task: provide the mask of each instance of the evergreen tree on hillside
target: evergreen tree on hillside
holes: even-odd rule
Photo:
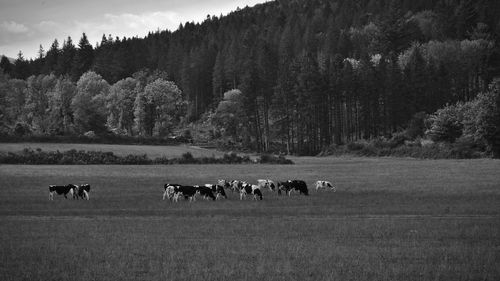
[[[94,53],[93,48],[90,44],[85,33],[83,33],[78,45],[78,48],[75,55],[71,71],[72,80],[77,81],[81,75],[90,69],[92,65],[94,57]]]
[[[58,58],[56,69],[56,74],[61,75],[69,75],[71,74],[71,70],[75,55],[76,55],[76,48],[73,43],[71,37],[68,36],[68,37],[64,42]]]
[[[49,74],[56,71],[57,66],[60,53],[59,44],[57,39],[55,39],[52,44],[45,57],[45,62],[43,66],[42,72],[45,74]]]
[[[3,73],[7,74],[11,74],[13,66],[12,65],[9,60],[6,56],[2,56],[0,62],[0,68]]]

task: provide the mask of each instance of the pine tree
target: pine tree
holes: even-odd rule
[[[9,60],[6,56],[2,56],[0,62],[0,68],[3,73],[11,75],[13,67]]]
[[[45,60],[42,71],[45,74],[49,74],[56,71],[57,66],[58,64],[58,60],[60,53],[59,44],[57,39],[55,39],[47,53],[45,57]]]
[[[85,33],[83,33],[78,45],[71,72],[73,81],[77,81],[80,77],[80,76],[91,68],[94,57],[94,52],[93,48],[90,44]]]
[[[56,70],[56,74],[59,75],[67,75],[71,74],[71,70],[75,55],[76,55],[76,49],[74,45],[73,44],[71,37],[68,37],[64,42],[58,58]]]

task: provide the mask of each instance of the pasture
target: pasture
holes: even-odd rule
[[[89,151],[95,151],[112,152],[116,155],[123,156],[130,154],[138,155],[147,154],[149,158],[165,157],[170,158],[181,157],[183,153],[190,152],[195,157],[209,157],[213,156],[220,157],[225,153],[217,151],[206,149],[194,146],[184,145],[171,146],[151,145],[124,145],[102,144],[83,144],[61,143],[0,143],[0,152],[18,152],[26,148],[36,149],[39,148],[45,151],[65,151],[73,149]]]
[[[6,280],[500,280],[500,161],[487,159],[473,160],[438,160],[343,158],[310,158],[293,158],[297,165],[180,165],[158,166],[50,166],[0,165],[0,280]],[[294,195],[287,197],[264,191],[264,201],[238,200],[237,194],[228,192],[229,200],[173,203],[161,200],[164,183],[198,184],[215,183],[217,178],[240,179],[252,182],[259,178],[281,179],[298,178],[305,180],[311,188],[309,197]],[[48,201],[48,184],[91,183],[90,201],[69,200],[57,195],[54,201]],[[312,190],[314,181],[319,179],[331,180],[338,188],[336,193]]]

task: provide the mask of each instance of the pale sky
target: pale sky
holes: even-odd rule
[[[69,35],[76,46],[84,31],[94,47],[96,42],[100,42],[103,34],[110,34],[114,37],[131,37],[135,36],[144,37],[150,31],[163,30],[168,29],[172,31],[176,30],[180,23],[203,21],[207,15],[225,15],[239,7],[251,6],[269,1],[263,0],[0,0],[0,53],[15,59],[19,51],[23,52],[25,58],[36,57],[41,43],[46,52],[54,40],[58,39],[60,48]]]

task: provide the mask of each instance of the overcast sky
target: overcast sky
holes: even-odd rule
[[[23,52],[25,58],[36,57],[40,43],[46,52],[54,40],[58,39],[60,47],[67,36],[71,36],[73,43],[77,44],[83,32],[85,32],[91,44],[99,43],[103,34],[122,37],[145,36],[150,31],[169,29],[173,31],[182,23],[189,21],[199,22],[205,19],[207,15],[224,15],[234,10],[238,7],[253,6],[258,3],[266,2],[266,0],[0,0],[0,53],[16,59],[19,50]]]

